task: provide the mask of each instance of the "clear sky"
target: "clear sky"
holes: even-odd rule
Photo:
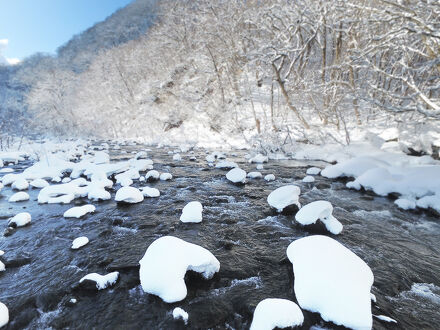
[[[22,59],[36,52],[54,53],[57,48],[68,41],[73,35],[77,34],[109,16],[115,11],[133,1],[131,0],[0,0],[0,60],[2,55],[6,58],[11,59],[15,58]]]

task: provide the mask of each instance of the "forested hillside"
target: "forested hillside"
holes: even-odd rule
[[[172,142],[176,139],[196,140],[215,135],[228,139],[232,137],[277,146],[296,140],[319,142],[330,139],[350,143],[351,132],[385,123],[402,131],[426,131],[438,122],[440,114],[440,5],[434,1],[324,1],[320,0],[286,1],[187,1],[136,1],[72,40],[60,48],[58,58],[36,56],[23,64],[15,79],[26,87],[26,106],[33,119],[28,123],[30,131],[105,137],[140,137],[149,142]],[[154,24],[148,28],[154,17]]]

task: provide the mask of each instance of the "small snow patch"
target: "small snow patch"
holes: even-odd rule
[[[144,200],[144,196],[142,192],[138,189],[134,187],[128,186],[124,187],[122,187],[116,192],[115,201],[119,202],[132,203],[138,203],[143,201]]]
[[[64,212],[64,215],[62,215],[66,218],[79,218],[83,216],[88,213],[93,213],[96,209],[94,205],[89,204],[87,205],[80,206],[76,207],[73,207]]]
[[[251,326],[250,325],[250,330],[270,330],[276,328],[281,328],[301,326],[304,320],[304,317],[302,312],[298,305],[291,301],[286,299],[272,298],[267,298],[260,302],[255,309]]]
[[[327,201],[315,201],[304,206],[297,212],[295,216],[295,220],[303,225],[308,225],[316,223],[317,220],[321,220],[329,231],[333,234],[337,235],[342,231],[343,227],[341,223],[332,215],[333,207],[331,203]]]
[[[226,174],[226,178],[230,181],[234,183],[245,183],[246,179],[246,172],[238,167],[231,170]]]
[[[82,278],[81,278],[79,282],[81,283],[86,280],[88,280],[96,282],[96,287],[99,291],[115,284],[118,278],[119,274],[119,272],[115,271],[117,272],[113,272],[106,275],[101,275],[97,273],[92,273],[88,274]]]
[[[181,218],[180,216],[180,221],[184,223],[200,223],[202,220],[202,215],[203,207],[201,203],[197,201],[193,201],[191,202],[190,202],[183,208]]]
[[[300,207],[299,199],[300,189],[298,186],[292,185],[289,185],[278,188],[271,192],[267,198],[267,201],[271,207],[275,208],[278,212],[282,212],[285,208],[291,205],[296,205]]]
[[[264,180],[268,182],[276,180],[275,179],[275,175],[273,174],[267,174],[264,178]]]
[[[14,194],[10,197],[8,201],[11,202],[15,202],[26,201],[30,198],[28,193],[24,192],[21,191]]]
[[[305,177],[302,180],[302,182],[307,183],[313,183],[315,180],[316,179],[312,176],[309,175]]]
[[[6,305],[0,302],[0,328],[6,325],[9,321],[9,311]]]
[[[8,225],[8,226],[12,226],[21,227],[28,225],[31,221],[31,216],[30,214],[26,212],[21,212],[23,213],[19,213],[9,220]]]
[[[87,237],[83,236],[81,237],[79,237],[73,240],[72,244],[71,249],[78,249],[85,245],[89,243],[89,239]]]
[[[188,322],[188,317],[189,317],[188,313],[183,310],[183,309],[179,307],[175,307],[177,308],[174,308],[173,313],[172,311],[173,317],[176,320],[182,319],[185,324],[185,326]]]

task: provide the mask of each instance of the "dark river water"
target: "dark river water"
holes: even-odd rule
[[[263,175],[274,173],[277,179],[272,182],[248,179],[246,186],[236,186],[227,182],[224,170],[207,167],[205,152],[195,151],[197,161],[189,161],[188,154],[182,153],[183,161],[175,162],[165,149],[152,149],[149,155],[153,160],[155,170],[171,172],[174,180],[147,184],[160,189],[160,198],[145,199],[142,203],[126,206],[110,201],[93,203],[97,208],[96,212],[79,219],[65,219],[62,213],[73,205],[37,205],[38,189],[29,190],[31,198],[28,202],[7,203],[12,190],[6,186],[0,193],[0,232],[7,228],[8,217],[24,211],[32,213],[31,226],[17,229],[11,236],[0,236],[0,249],[6,253],[1,259],[6,265],[6,271],[0,273],[0,301],[8,306],[11,320],[5,329],[37,328],[104,329],[177,329],[185,327],[183,322],[174,320],[171,312],[176,307],[181,307],[190,314],[187,328],[202,329],[248,329],[255,307],[263,298],[286,298],[296,302],[293,286],[294,278],[291,264],[286,257],[286,247],[296,239],[317,233],[329,235],[319,226],[305,228],[293,222],[293,216],[275,215],[265,200],[271,191],[283,185],[293,183],[301,187],[300,203],[304,204],[321,198],[334,204],[334,214],[344,225],[344,231],[334,238],[360,256],[372,269],[375,279],[372,291],[377,299],[372,308],[374,315],[385,315],[397,320],[398,324],[388,323],[374,318],[374,329],[438,329],[440,324],[440,228],[438,216],[433,214],[400,211],[390,199],[346,189],[343,183],[317,176],[314,183],[302,183],[307,167],[324,163],[289,161],[272,161],[264,165]],[[151,243],[163,235],[172,235],[205,247],[215,255],[221,264],[220,272],[211,280],[203,280],[195,273],[187,273],[188,294],[185,300],[172,304],[165,303],[158,297],[144,293],[140,287],[138,263]],[[80,287],[77,281],[90,272],[104,274],[116,270],[120,272],[119,280],[113,287],[99,291]],[[184,224],[179,221],[182,208],[193,199],[204,205],[202,224]],[[323,322],[319,315],[305,311],[304,330],[314,326],[337,329],[333,324]],[[127,155],[111,149],[112,161],[132,157],[131,151],[140,151],[144,146],[129,146]],[[70,250],[72,239],[86,235],[91,242],[80,250]],[[248,164],[243,157],[229,157],[248,172],[255,169],[255,164]],[[31,164],[23,163],[13,166],[18,170]],[[89,201],[78,199],[75,204],[80,205]],[[133,186],[146,186],[136,180]],[[71,298],[78,300],[75,304],[70,303]]]

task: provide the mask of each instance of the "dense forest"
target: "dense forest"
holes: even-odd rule
[[[175,131],[186,132],[185,139],[210,135],[242,138],[251,143],[259,143],[276,148],[296,140],[317,143],[331,139],[343,143],[350,143],[351,133],[360,128],[394,126],[402,133],[426,132],[437,124],[440,117],[440,4],[431,0],[337,1],[309,0],[297,1],[163,1],[137,0],[73,39],[59,49],[57,56],[35,55],[16,67],[3,67],[2,84],[8,87],[1,92],[1,114],[4,126],[26,134],[47,134],[117,138],[140,137],[149,142],[168,141],[183,138]],[[435,136],[424,136],[431,141]]]

